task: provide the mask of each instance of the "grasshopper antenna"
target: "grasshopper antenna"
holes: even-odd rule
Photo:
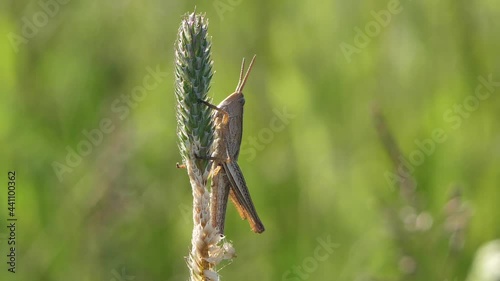
[[[236,90],[236,92],[241,93],[245,85],[254,63],[256,56],[257,55],[254,55],[251,61],[248,69],[243,78],[243,74],[245,63],[245,59],[243,58],[242,64],[240,72],[240,76],[238,84]]]

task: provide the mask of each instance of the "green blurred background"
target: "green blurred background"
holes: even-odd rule
[[[210,94],[216,104],[236,88],[241,59],[257,54],[256,63],[247,85],[242,153],[239,160],[266,232],[254,235],[232,206],[228,208],[226,232],[239,256],[220,272],[224,280],[465,280],[470,273],[477,249],[486,242],[500,238],[499,192],[500,138],[497,121],[500,117],[499,85],[495,85],[483,101],[473,98],[481,78],[500,81],[499,3],[495,0],[383,1],[274,1],[216,0],[202,1],[58,0],[25,1],[9,0],[0,2],[0,123],[2,188],[0,194],[0,280],[100,280],[104,281],[187,280],[189,274],[184,260],[190,245],[192,196],[186,171],[174,168],[180,158],[176,143],[176,132],[173,64],[175,36],[183,14],[195,8],[209,17],[215,74]],[[17,171],[17,274],[7,273],[7,174],[11,170]],[[103,120],[113,127],[87,154],[57,173],[53,165],[67,165],[68,150],[79,150],[88,139],[83,132],[100,129]],[[404,184],[392,184],[387,178],[397,164],[389,157],[400,154],[407,159],[412,153],[424,155]],[[124,101],[152,70],[158,73],[156,86],[149,88],[139,102]],[[445,131],[446,139],[425,155],[416,143],[432,138],[435,129]],[[315,257],[321,239],[335,242],[335,248],[323,261]],[[294,116],[283,122],[275,120],[283,110]],[[466,101],[462,115],[454,112]],[[345,54],[347,44],[353,53]]]

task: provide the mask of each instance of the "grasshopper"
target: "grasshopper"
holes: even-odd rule
[[[212,196],[211,201],[212,225],[217,228],[222,235],[224,232],[225,218],[228,196],[229,195],[237,210],[242,219],[247,219],[253,232],[257,233],[261,233],[265,230],[263,225],[258,216],[249,193],[243,174],[237,162],[239,155],[242,136],[243,114],[243,108],[245,100],[242,92],[255,60],[254,56],[244,77],[245,58],[243,60],[238,84],[235,91],[225,99],[217,106],[211,104],[205,101],[200,101],[218,112],[214,116],[217,136],[215,142],[215,148],[210,159],[214,160],[212,171]]]

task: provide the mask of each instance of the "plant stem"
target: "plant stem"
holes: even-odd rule
[[[224,243],[223,239],[211,224],[210,201],[210,194],[207,184],[211,168],[211,164],[207,157],[211,153],[215,130],[211,109],[204,104],[200,100],[211,102],[207,95],[210,88],[210,83],[212,76],[211,44],[208,38],[208,21],[204,16],[193,12],[184,17],[179,28],[177,40],[175,46],[175,93],[177,101],[177,132],[179,149],[190,179],[193,197],[193,229],[190,254],[187,259],[191,280],[219,280],[215,267],[222,260],[232,258],[233,247],[228,243]]]

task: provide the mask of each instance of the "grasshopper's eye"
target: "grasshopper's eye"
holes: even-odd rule
[[[240,101],[241,105],[244,105],[245,104],[245,100],[243,97]]]

